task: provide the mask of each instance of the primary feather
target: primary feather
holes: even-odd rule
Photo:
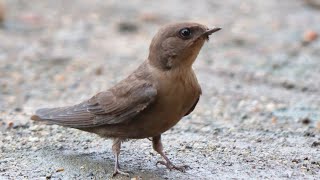
[[[46,108],[37,110],[35,114],[32,118],[33,120],[44,121],[50,124],[55,124],[69,127],[80,128],[93,127],[108,124],[117,124],[129,121],[150,105],[156,98],[157,91],[153,85],[148,81],[139,79],[135,73],[109,90],[99,93],[88,100],[73,106],[54,108]]]

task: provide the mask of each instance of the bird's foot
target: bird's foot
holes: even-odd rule
[[[114,177],[118,174],[123,175],[129,177],[130,177],[130,174],[127,172],[121,171],[120,168],[116,168],[113,173],[112,177]]]
[[[156,164],[156,165],[161,164],[165,166],[170,170],[174,169],[182,172],[187,172],[185,171],[191,167],[187,165],[180,166],[176,166],[169,161],[165,162],[166,161],[158,161]]]

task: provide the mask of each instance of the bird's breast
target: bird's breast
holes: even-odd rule
[[[190,110],[201,94],[201,90],[197,80],[192,70],[189,72],[185,72],[180,75],[170,74],[160,77],[157,81],[157,98],[154,104],[143,113],[137,119],[140,132],[144,132],[144,134],[149,134],[149,136],[154,136],[160,134],[164,132],[173,126]]]

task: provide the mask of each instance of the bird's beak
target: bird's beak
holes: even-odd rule
[[[217,27],[215,28],[209,29],[202,34],[202,36],[207,38],[209,41],[209,36],[214,33],[222,29],[222,28]]]
[[[215,28],[213,28],[208,30],[204,32],[204,35],[208,35],[208,36],[222,29],[218,27]]]

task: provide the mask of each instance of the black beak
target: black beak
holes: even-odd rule
[[[203,35],[207,36],[207,37],[212,34],[222,29],[217,27],[215,28],[213,28],[208,30],[203,33]]]

